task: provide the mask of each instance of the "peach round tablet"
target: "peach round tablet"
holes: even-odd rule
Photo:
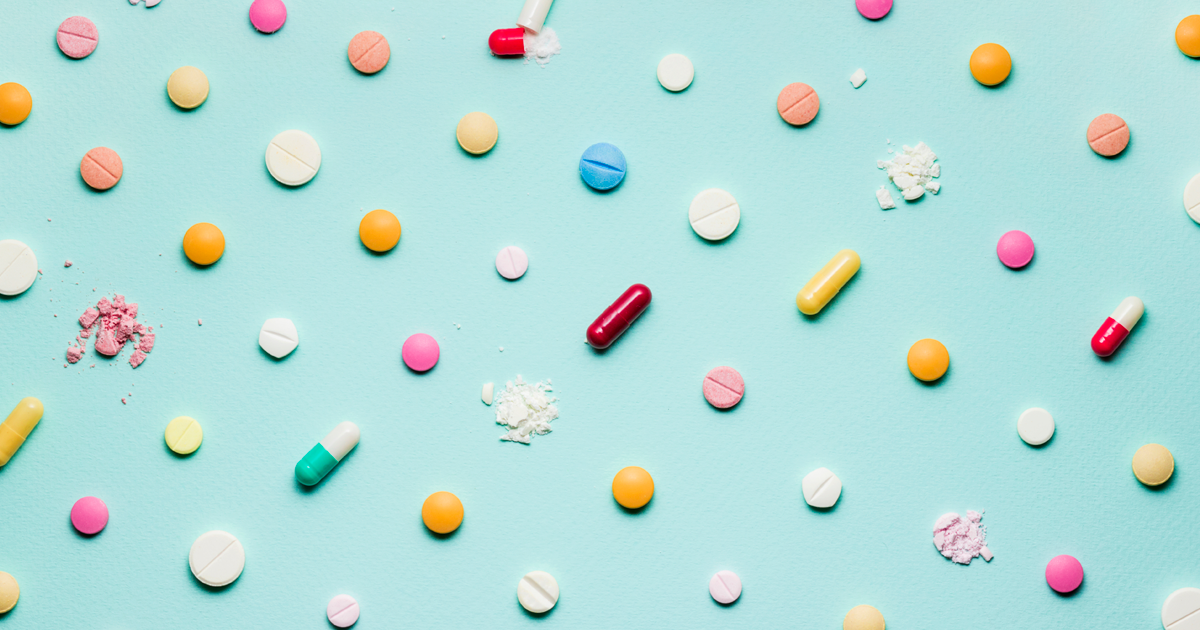
[[[22,123],[30,115],[32,104],[31,95],[25,87],[18,83],[8,82],[0,85],[0,124],[12,126]]]
[[[427,528],[438,534],[448,534],[456,530],[461,524],[464,514],[463,504],[457,496],[448,492],[441,491],[431,494],[422,505],[422,519]]]
[[[211,265],[219,260],[223,254],[225,243],[223,233],[215,225],[208,223],[197,223],[188,229],[184,236],[183,243],[184,252],[193,263],[203,266]]]
[[[86,17],[78,16],[72,16],[63,21],[58,30],[57,41],[60,50],[69,57],[77,59],[83,58],[91,54],[96,48],[98,44],[98,32],[93,22]]]
[[[1035,251],[1034,243],[1029,235],[1020,230],[1014,230],[1006,233],[998,240],[996,252],[1001,262],[1006,266],[1014,269],[1023,267],[1031,261]]]
[[[1087,140],[1089,145],[1097,154],[1107,157],[1115,156],[1124,151],[1130,141],[1130,130],[1123,119],[1113,114],[1107,113],[1095,118],[1089,125],[1087,131]]]
[[[907,361],[911,374],[920,380],[928,382],[934,381],[942,377],[948,369],[949,363],[949,356],[946,347],[938,341],[933,339],[922,339],[912,345],[908,354]]]
[[[6,572],[0,571],[0,614],[4,614],[10,611],[17,604],[20,594],[20,589],[17,580],[10,574]]]
[[[1200,57],[1200,15],[1190,15],[1181,20],[1178,25],[1175,34],[1175,40],[1180,51],[1186,55],[1193,58]]]
[[[801,126],[813,121],[819,110],[820,102],[815,90],[806,84],[797,82],[790,84],[782,89],[777,99],[777,109],[781,117],[790,124],[796,126]]]
[[[73,506],[70,513],[70,518],[73,525],[80,533],[87,535],[93,535],[101,531],[106,527],[109,517],[108,508],[102,500],[96,497],[89,496],[79,499]]]
[[[348,50],[348,57],[353,66],[360,72],[367,74],[373,74],[383,69],[387,64],[390,58],[390,47],[386,38],[380,33],[368,30],[359,33],[352,38]]]
[[[642,468],[635,466],[630,466],[622,469],[615,476],[612,483],[612,492],[615,499],[620,505],[628,509],[638,509],[643,507],[652,499],[654,492],[654,483],[650,474]]]
[[[1137,450],[1133,458],[1132,466],[1136,477],[1142,483],[1151,487],[1161,485],[1169,480],[1173,473],[1174,467],[1174,461],[1173,456],[1167,448],[1158,444],[1146,444]]]
[[[1084,573],[1081,563],[1075,558],[1069,555],[1059,555],[1052,559],[1048,564],[1045,571],[1045,577],[1048,584],[1055,591],[1061,593],[1069,593],[1077,589],[1083,581]]]
[[[402,358],[405,364],[411,369],[418,372],[424,372],[433,368],[438,362],[440,355],[440,349],[438,344],[432,336],[422,333],[418,333],[409,337],[402,346]]]
[[[893,0],[856,0],[856,7],[860,14],[869,19],[876,20],[880,19],[887,15],[890,11],[893,4]]]
[[[1004,47],[994,43],[988,43],[978,46],[971,55],[969,64],[971,73],[978,82],[987,86],[994,86],[1000,84],[1008,78],[1012,68],[1012,60],[1008,52]]]
[[[843,623],[843,630],[885,630],[886,624],[882,613],[874,607],[869,605],[860,605],[851,609],[845,617]]]
[[[387,210],[377,209],[366,214],[360,222],[359,231],[360,241],[370,250],[381,253],[393,249],[397,244],[401,236],[401,225],[397,217]]]
[[[712,369],[706,376],[703,383],[703,395],[708,402],[718,409],[726,409],[734,406],[742,399],[744,392],[744,382],[739,372],[733,368],[724,366]]]
[[[185,66],[177,69],[170,75],[167,86],[168,94],[173,103],[183,109],[194,109],[204,103],[209,93],[209,83],[205,74],[200,70],[192,66]]]
[[[115,151],[106,147],[97,147],[87,152],[80,163],[80,172],[83,179],[90,187],[101,191],[110,189],[120,181],[123,173],[123,162]]]

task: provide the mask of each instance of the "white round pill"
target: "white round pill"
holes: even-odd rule
[[[228,585],[237,579],[243,571],[245,563],[245,551],[237,538],[227,532],[215,530],[201,535],[192,545],[189,555],[189,565],[193,574],[198,580],[207,585],[217,587]]]
[[[1195,222],[1200,223],[1200,174],[1196,174],[1188,183],[1185,188],[1184,195],[1185,208],[1188,214]]]
[[[721,240],[733,233],[740,221],[740,208],[735,198],[724,190],[713,188],[701,192],[692,201],[689,210],[689,221],[693,229],[698,235],[707,240]]]
[[[1044,444],[1050,440],[1055,430],[1055,425],[1052,415],[1043,408],[1030,408],[1021,414],[1018,421],[1018,433],[1022,440],[1031,445],[1036,446]]]
[[[805,500],[811,507],[823,509],[832,507],[838,501],[842,488],[842,482],[836,475],[827,469],[822,467],[815,470],[806,475],[802,482],[802,489]]]
[[[676,92],[686,89],[694,79],[694,67],[692,63],[686,56],[679,54],[670,54],[662,59],[657,68],[657,77],[661,85],[668,90]]]
[[[38,273],[38,264],[35,255],[27,245],[20,241],[8,239],[0,241],[0,295],[17,295],[27,290],[36,280]]]
[[[546,612],[554,607],[559,596],[559,587],[554,577],[543,571],[533,571],[525,575],[519,583],[517,591],[518,599],[523,608],[532,613],[538,614]]]
[[[528,266],[528,257],[522,249],[513,246],[503,248],[496,257],[495,264],[497,270],[505,279],[514,280],[520,278],[526,273]]]
[[[260,331],[259,344],[262,349],[275,358],[283,358],[292,352],[298,345],[298,334],[293,322],[289,319],[283,318],[270,318],[264,323]]]
[[[321,153],[317,142],[307,133],[297,130],[288,130],[277,135],[269,144],[266,153],[266,163],[269,171],[274,178],[281,183],[290,186],[300,186],[311,180],[317,173],[321,164]]]
[[[1161,618],[1163,626],[1166,630],[1200,630],[1200,588],[1187,587],[1178,590],[1171,594],[1165,601],[1162,608]]]

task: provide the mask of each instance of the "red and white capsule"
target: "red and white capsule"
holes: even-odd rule
[[[1125,339],[1144,314],[1144,304],[1138,297],[1127,297],[1105,321],[1093,337],[1091,343],[1092,348],[1096,355],[1103,357],[1111,356]]]

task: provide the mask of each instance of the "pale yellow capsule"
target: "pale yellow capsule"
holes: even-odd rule
[[[1161,445],[1152,443],[1144,445],[1136,451],[1132,461],[1132,467],[1136,477],[1142,483],[1148,486],[1158,486],[1168,481],[1173,474],[1174,466],[1173,456],[1167,448]]]
[[[40,400],[34,397],[23,398],[0,426],[0,466],[6,465],[28,436],[42,418],[44,409]]]
[[[198,449],[203,439],[203,431],[200,423],[190,417],[182,416],[176,418],[169,423],[165,432],[165,440],[168,447],[174,452],[181,455],[187,455]]]
[[[806,315],[814,315],[820,312],[858,271],[861,265],[861,259],[855,251],[846,248],[837,253],[797,294],[796,302],[800,311]]]

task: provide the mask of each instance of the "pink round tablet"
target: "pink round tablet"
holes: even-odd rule
[[[434,367],[439,360],[440,350],[439,346],[435,339],[429,335],[422,333],[418,333],[409,337],[404,343],[402,349],[402,359],[408,367],[417,372],[425,372]]]
[[[856,0],[856,7],[860,14],[869,19],[876,20],[885,16],[891,11],[893,0]]]
[[[106,526],[109,516],[107,507],[103,501],[96,497],[89,496],[79,499],[73,506],[70,513],[70,518],[73,525],[79,532],[88,535],[93,535],[103,530]]]
[[[106,147],[97,147],[87,152],[81,161],[80,166],[81,176],[88,185],[97,190],[108,190],[119,182],[123,173],[123,164],[118,154],[114,151]]]
[[[249,9],[249,17],[253,26],[262,33],[273,33],[280,29],[286,21],[287,15],[287,8],[281,0],[254,0]]]
[[[1000,261],[1006,266],[1014,269],[1023,267],[1029,263],[1034,255],[1035,250],[1034,243],[1030,236],[1022,231],[1014,230],[1006,233],[999,239],[996,250]]]
[[[1124,151],[1130,141],[1130,131],[1124,120],[1118,116],[1106,113],[1095,118],[1089,125],[1087,131],[1087,140],[1089,145],[1097,154],[1107,157],[1115,156]]]
[[[327,607],[327,616],[331,624],[339,628],[346,628],[351,626],[358,620],[360,613],[359,605],[353,597],[344,594],[340,594],[331,599]]]
[[[742,399],[744,392],[744,382],[739,372],[730,367],[723,366],[712,369],[706,376],[703,383],[703,393],[706,400],[715,407],[721,409],[726,409],[734,406]]]
[[[94,51],[98,44],[98,31],[93,22],[86,17],[74,16],[63,21],[58,30],[57,37],[57,42],[61,51],[68,56],[77,59],[86,57]]]
[[[1083,581],[1084,574],[1083,567],[1077,559],[1069,555],[1058,555],[1048,563],[1045,572],[1046,581],[1051,588],[1060,593],[1068,593],[1077,589]]]
[[[528,266],[528,257],[522,249],[514,246],[504,247],[498,255],[495,262],[496,269],[505,279],[514,280],[521,278],[526,273]]]
[[[815,90],[806,84],[797,82],[787,85],[780,93],[777,99],[777,109],[781,117],[790,124],[796,126],[801,126],[813,121],[819,110],[820,102]]]
[[[709,585],[710,595],[718,602],[722,604],[731,604],[740,597],[742,586],[740,579],[735,573],[727,570],[723,570],[716,573],[711,579]]]
[[[380,33],[368,30],[356,34],[351,40],[348,50],[348,57],[354,67],[359,71],[365,74],[373,74],[383,69],[388,63],[390,56],[390,47],[386,38]]]

